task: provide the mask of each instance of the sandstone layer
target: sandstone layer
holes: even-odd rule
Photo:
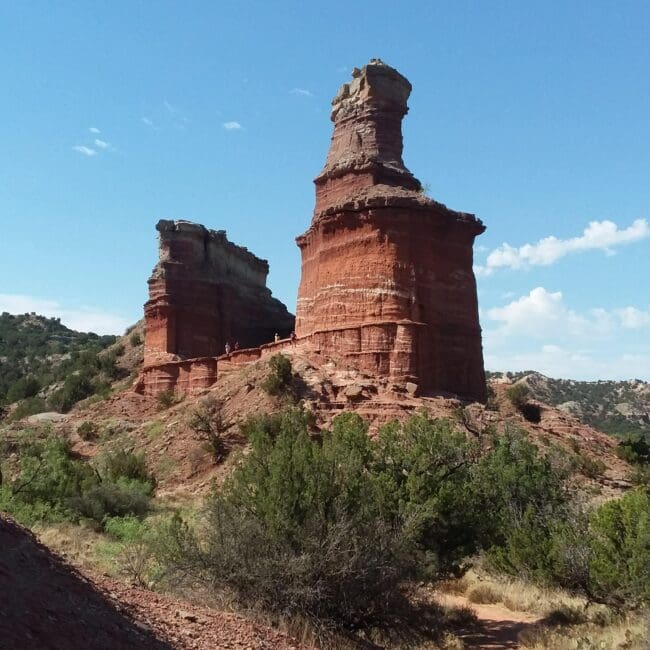
[[[165,390],[193,393],[214,383],[217,372],[217,356],[223,354],[227,342],[233,348],[237,342],[240,348],[256,347],[273,340],[276,333],[284,337],[292,331],[295,320],[283,304],[272,296],[266,285],[268,263],[228,240],[224,231],[215,231],[190,222],[160,220],[156,227],[159,233],[159,260],[149,280],[149,299],[145,305],[145,330],[144,367],[138,386],[141,392],[152,394]]]
[[[445,392],[484,402],[485,382],[475,277],[473,271],[473,241],[486,228],[474,215],[453,211],[423,195],[420,182],[403,166],[401,122],[406,112],[411,85],[402,75],[379,60],[373,60],[361,70],[354,69],[352,82],[342,86],[332,103],[333,136],[324,169],[316,178],[316,205],[310,228],[296,239],[302,255],[302,271],[296,314],[296,334],[323,354],[374,375],[388,377],[397,382],[414,382],[422,392]]]

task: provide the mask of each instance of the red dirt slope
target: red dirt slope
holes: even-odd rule
[[[38,542],[31,533],[4,515],[0,515],[0,650],[82,650],[114,650],[140,648],[159,650],[186,649],[205,650],[215,648],[296,649],[300,646],[280,632],[257,625],[237,616],[194,606],[180,601],[103,578],[90,579]]]

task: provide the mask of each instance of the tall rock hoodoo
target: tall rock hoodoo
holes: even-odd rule
[[[407,102],[412,85],[397,71],[375,58],[360,70],[354,69],[352,82],[344,84],[332,102],[333,133],[325,167],[316,178],[316,205],[310,228],[296,239],[302,255],[302,273],[297,305],[296,330],[299,339],[307,339],[321,353],[373,375],[387,377],[396,382],[416,382],[422,391],[442,391],[481,401],[485,400],[485,382],[475,277],[472,270],[474,238],[486,229],[474,215],[452,211],[422,194],[420,182],[403,166],[401,120],[408,111]]]
[[[283,304],[272,296],[265,284],[269,269],[267,262],[229,241],[224,231],[214,231],[192,222],[160,220],[156,227],[159,233],[159,260],[149,280],[149,299],[145,306],[145,343],[144,366],[137,389],[151,395],[167,389],[182,393],[195,392],[214,383],[217,375],[217,356],[223,354],[225,344],[238,342],[240,348],[253,348],[272,341],[276,332],[285,337],[293,330],[294,319]]]

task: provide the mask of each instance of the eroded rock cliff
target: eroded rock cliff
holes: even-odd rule
[[[217,366],[216,357],[224,353],[226,342],[232,347],[238,342],[240,348],[255,347],[273,340],[275,333],[285,337],[293,330],[294,319],[283,304],[272,296],[266,285],[268,263],[228,240],[224,231],[215,231],[190,222],[160,220],[156,227],[159,233],[159,260],[149,280],[149,299],[145,306],[145,340],[143,377],[139,384],[140,390],[146,393],[174,390],[178,392],[192,392],[211,385],[216,379]]]
[[[316,179],[316,205],[310,228],[296,239],[302,255],[302,271],[296,315],[296,333],[326,355],[373,374],[416,383],[422,391],[442,391],[481,401],[485,399],[485,383],[475,277],[472,268],[474,238],[486,229],[474,215],[453,211],[423,195],[420,183],[406,168],[402,160],[401,122],[406,112],[411,85],[402,75],[379,60],[373,60],[361,70],[354,69],[352,82],[342,86],[332,103],[333,136],[324,169]]]

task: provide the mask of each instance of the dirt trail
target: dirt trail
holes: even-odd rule
[[[458,634],[468,648],[477,648],[495,650],[520,648],[518,638],[521,632],[538,625],[543,617],[538,615],[522,612],[514,612],[499,604],[479,604],[473,603],[463,596],[445,594],[438,597],[440,604],[458,607],[466,607],[472,610],[478,619],[480,625],[479,629],[474,629]]]

